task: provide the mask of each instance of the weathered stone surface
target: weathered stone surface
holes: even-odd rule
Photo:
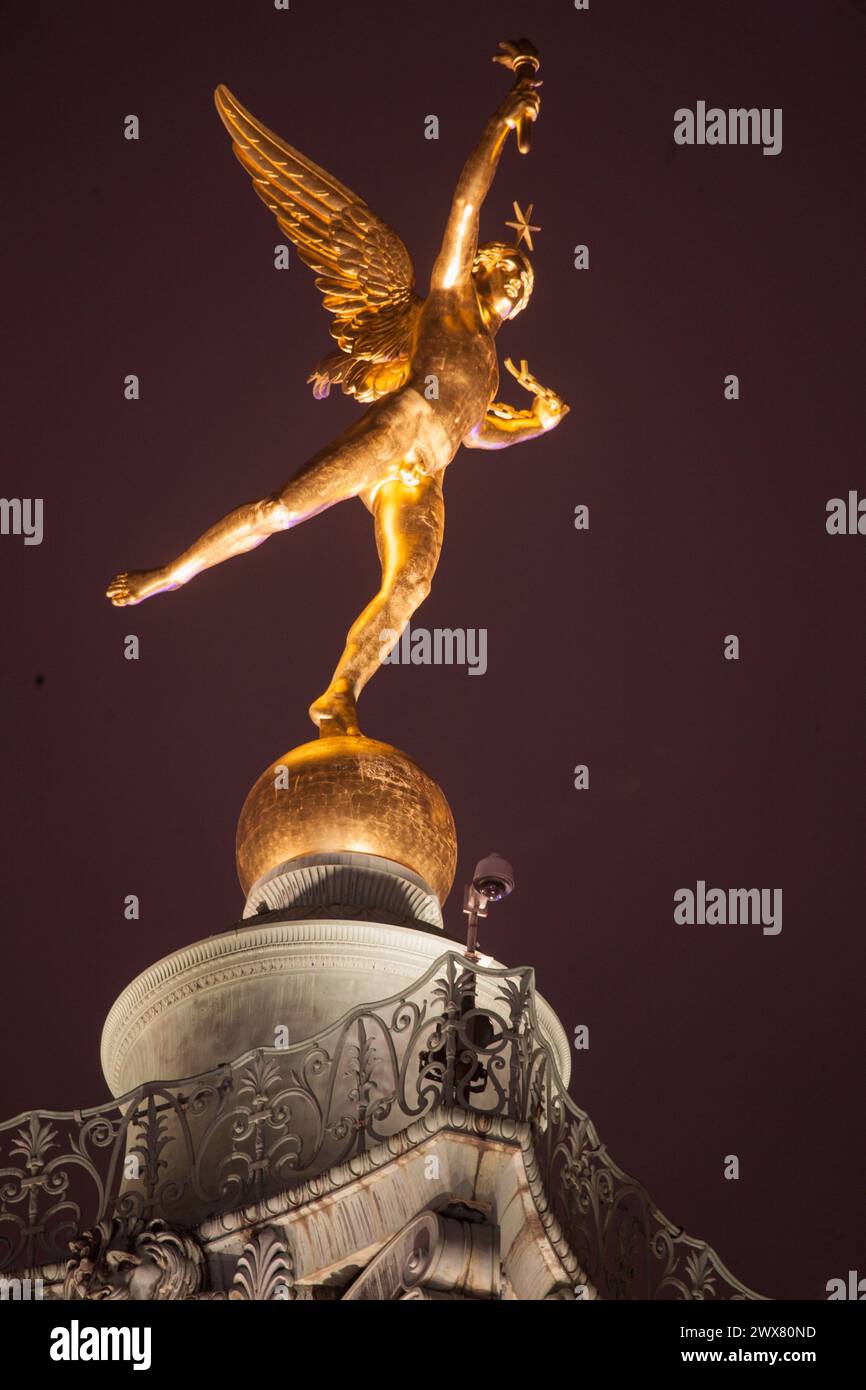
[[[274,1047],[275,1030],[284,1026],[292,1043],[312,1037],[357,1005],[379,1001],[410,988],[446,948],[462,949],[438,933],[368,922],[321,920],[277,920],[237,929],[199,941],[160,960],[126,987],[109,1013],[102,1034],[102,1066],[112,1094],[119,1095],[149,1081],[192,1076],[257,1047]],[[541,1033],[552,1046],[564,1085],[570,1075],[570,1052],[565,1032],[549,1005],[535,995]],[[481,979],[479,1001],[493,1007],[497,986]]]
[[[400,1145],[385,1145],[292,1191],[255,1207],[226,1213],[202,1223],[198,1233],[210,1261],[240,1250],[260,1223],[281,1228],[292,1255],[295,1278],[299,1283],[349,1288],[374,1259],[420,1214],[452,1209],[456,1201],[477,1212],[487,1225],[498,1227],[502,1268],[513,1298],[541,1300],[562,1289],[571,1290],[580,1272],[555,1223],[545,1225],[546,1197],[542,1188],[533,1192],[531,1154],[527,1126],[497,1118],[480,1127],[467,1112],[462,1119],[453,1111],[439,1110],[400,1135]],[[459,1296],[480,1296],[484,1281],[472,1275]]]

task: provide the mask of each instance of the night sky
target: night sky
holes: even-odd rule
[[[273,268],[278,232],[233,156],[211,96],[223,81],[258,117],[364,197],[406,240],[424,293],[460,167],[511,80],[489,61],[499,39],[529,34],[542,54],[543,104],[528,158],[509,146],[482,216],[482,238],[500,238],[514,199],[536,205],[535,298],[497,343],[572,403],[571,415],[551,437],[501,453],[460,452],[447,474],[445,551],[419,626],[488,629],[488,672],[393,665],[379,672],[359,704],[364,732],[403,748],[441,783],[455,814],[461,848],[457,884],[445,909],[448,933],[463,934],[460,886],[492,848],[513,860],[519,886],[482,932],[482,947],[510,966],[530,964],[568,1032],[589,1025],[590,1051],[576,1053],[571,1088],[620,1165],[643,1182],[667,1217],[714,1245],[736,1276],[768,1296],[823,1299],[827,1280],[866,1270],[863,1236],[864,620],[865,536],[828,536],[826,502],[865,489],[863,3],[613,3],[406,5],[200,0],[182,5],[16,4],[5,7],[4,496],[44,498],[44,543],[1,536],[5,822],[1,1113],[91,1106],[109,1098],[97,1057],[102,1020],[122,987],[165,953],[231,925],[243,910],[233,857],[236,820],[248,788],[271,759],[315,735],[305,709],[326,685],[349,624],[379,583],[369,514],[353,501],[164,597],[122,612],[101,597],[114,572],[164,563],[233,505],[269,492],[359,413],[344,396],[315,402],[305,376],[333,343],[309,270]],[[783,149],[675,146],[674,111],[697,104],[783,108]],[[783,889],[783,929],[675,924],[672,894],[701,880],[710,886]],[[141,376],[141,400],[123,400],[125,374]],[[140,141],[122,138],[126,114],[140,116]],[[123,919],[128,893],[140,895],[141,921]],[[573,789],[575,765],[590,766],[590,790]],[[726,635],[740,637],[740,661],[723,659]],[[501,398],[529,403],[504,372]],[[576,244],[589,245],[590,269],[573,269]],[[124,660],[124,637],[140,637],[140,660]],[[740,377],[740,400],[723,398],[728,373]],[[440,140],[424,139],[426,115],[440,117]],[[723,1177],[729,1153],[740,1156],[740,1181]],[[589,530],[574,530],[577,505],[589,506]]]

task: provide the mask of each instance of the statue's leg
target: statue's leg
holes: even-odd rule
[[[415,485],[395,479],[380,486],[372,503],[377,546],[382,568],[382,587],[351,628],[346,645],[328,689],[310,708],[311,719],[319,725],[321,736],[359,733],[355,700],[387,654],[393,649],[409,619],[428,595],[441,550],[444,527],[444,503],[440,479],[423,475]]]
[[[416,437],[418,410],[414,400],[398,394],[373,405],[346,431],[297,470],[285,485],[272,495],[236,508],[202,535],[197,541],[168,565],[151,570],[120,573],[106,592],[116,606],[135,604],[158,593],[179,588],[202,571],[258,546],[275,533],[293,527],[340,501],[362,493],[386,476],[394,463],[409,454]]]

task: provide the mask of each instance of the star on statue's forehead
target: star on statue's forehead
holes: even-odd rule
[[[534,251],[532,233],[542,230],[540,226],[531,224],[530,220],[533,213],[534,204],[530,204],[525,215],[521,210],[519,204],[516,200],[513,205],[516,220],[506,222],[507,227],[513,228],[517,231],[516,244],[518,248],[525,237],[529,251]]]

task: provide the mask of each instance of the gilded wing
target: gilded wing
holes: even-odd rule
[[[341,350],[322,359],[310,376],[317,399],[328,395],[332,383],[365,403],[397,389],[408,377],[411,334],[422,301],[414,291],[415,274],[411,259],[400,237],[353,192],[261,124],[221,84],[214,93],[217,110],[232,138],[234,153],[250,175],[256,192],[274,214],[281,229],[296,247],[303,261],[317,274],[315,283],[324,296],[324,306],[336,316],[330,330]]]

